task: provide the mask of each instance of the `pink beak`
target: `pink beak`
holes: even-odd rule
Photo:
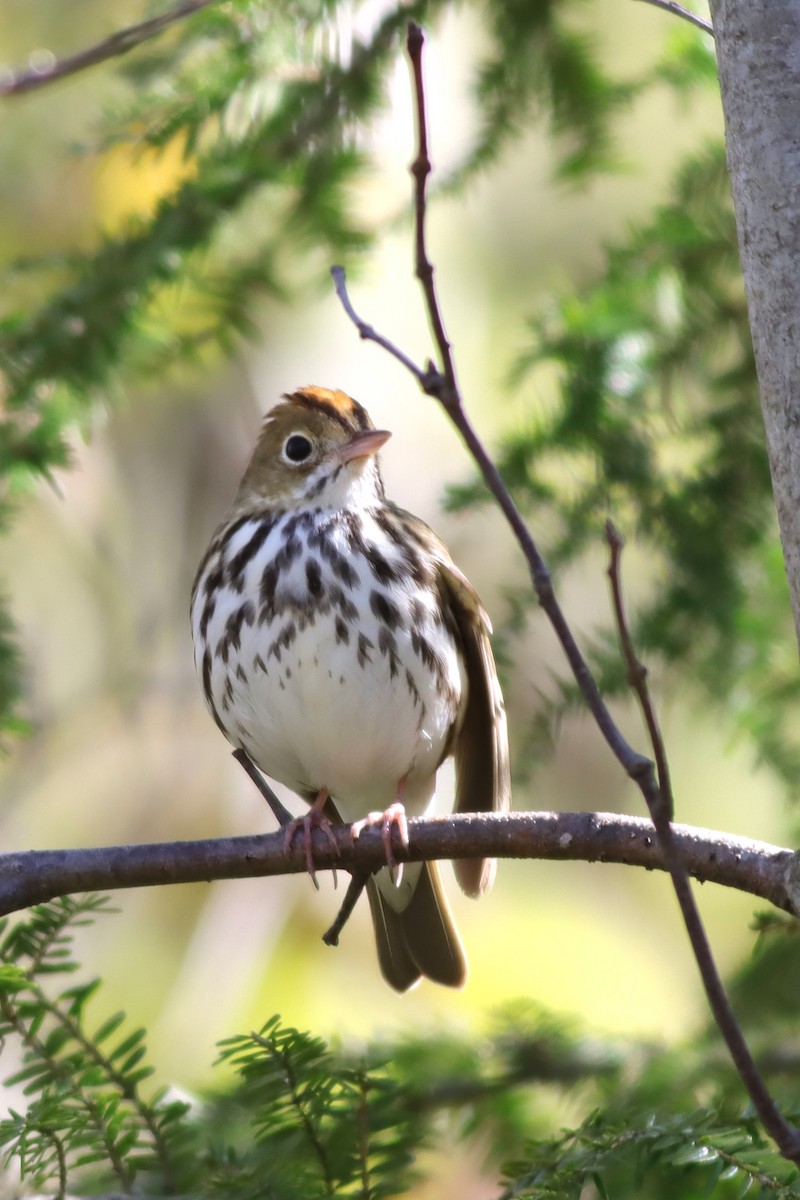
[[[344,463],[354,459],[370,457],[376,454],[391,436],[391,432],[384,430],[366,430],[354,434],[349,441],[339,449],[338,454],[340,461]]]

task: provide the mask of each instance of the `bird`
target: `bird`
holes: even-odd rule
[[[386,497],[377,453],[392,435],[375,427],[363,405],[341,391],[310,385],[284,395],[268,412],[230,508],[212,538],[196,574],[190,601],[195,660],[207,706],[226,738],[266,775],[293,790],[311,806],[304,820],[293,822],[287,833],[287,849],[302,825],[312,874],[311,830],[345,822],[356,836],[365,823],[380,823],[388,864],[368,879],[367,890],[381,973],[391,988],[403,993],[424,977],[445,986],[462,987],[468,977],[466,956],[436,862],[405,864],[401,876],[390,849],[394,826],[406,838],[405,817],[425,815],[433,802],[438,768],[451,755],[455,761],[455,812],[507,811],[511,798],[506,712],[490,641],[491,622],[475,591],[430,526]],[[465,894],[477,897],[491,885],[496,867],[492,860],[465,859],[454,862],[455,877]]]

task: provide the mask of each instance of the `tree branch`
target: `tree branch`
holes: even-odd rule
[[[606,524],[606,535],[610,550],[609,574],[615,614],[622,653],[628,672],[628,681],[638,700],[655,755],[659,785],[657,802],[648,806],[679,904],[682,916],[710,1007],[739,1074],[762,1122],[785,1157],[797,1162],[800,1155],[800,1131],[783,1117],[755,1063],[724,988],[692,891],[688,871],[675,836],[672,821],[674,802],[666,752],[660,727],[647,682],[647,670],[636,654],[626,614],[621,577],[621,557],[624,541],[610,520]]]
[[[714,38],[714,30],[711,23],[684,7],[675,0],[643,0],[643,2],[668,12],[692,24]]]
[[[0,855],[0,914],[7,914],[69,893],[306,873],[305,847],[300,844],[285,853],[283,831],[267,835],[81,849],[29,851]],[[592,812],[551,813],[530,812],[506,814],[463,814],[409,821],[409,847],[396,846],[397,859],[410,862],[473,857],[489,857],[614,863],[659,870],[667,869],[651,821],[644,818]],[[674,838],[686,868],[697,879],[744,891],[793,915],[800,913],[800,854],[770,844],[683,825],[674,825]],[[341,868],[363,876],[385,866],[385,852],[379,828],[367,828],[352,842],[348,825],[334,827],[335,848],[321,831],[312,835],[316,870]]]
[[[674,802],[667,756],[659,724],[647,685],[647,669],[637,657],[627,619],[621,579],[621,556],[625,542],[610,518],[605,525],[606,538],[610,551],[610,561],[608,572],[611,587],[613,608],[623,657],[627,670],[627,682],[637,697],[654,754],[658,784],[658,802],[668,825],[674,816]],[[651,809],[651,817],[656,820]]]
[[[183,0],[176,7],[158,16],[120,30],[106,39],[73,55],[58,59],[53,57],[40,67],[30,67],[16,70],[9,67],[0,67],[0,96],[16,96],[32,91],[106,61],[111,58],[123,55],[156,36],[175,23],[218,1],[216,0]]]
[[[412,22],[408,27],[407,48],[412,68],[417,120],[417,154],[410,168],[414,181],[415,251],[416,274],[422,289],[429,322],[439,357],[439,367],[429,360],[425,371],[412,363],[410,368],[425,392],[439,400],[461,436],[514,533],[529,566],[534,591],[555,632],[589,710],[615,757],[640,789],[652,819],[663,859],[669,870],[695,957],[714,1016],[762,1123],[786,1158],[800,1164],[800,1131],[784,1119],[758,1073],[724,992],[690,887],[689,868],[671,822],[672,800],[667,765],[661,737],[646,687],[644,669],[635,657],[624,614],[618,571],[620,543],[610,532],[615,609],[629,675],[640,700],[658,761],[660,782],[650,759],[633,750],[614,721],[554,593],[551,577],[540,551],[493,462],[468,419],[456,381],[453,358],[436,293],[433,267],[426,250],[426,184],[430,169],[427,140],[422,52],[424,37],[421,28]],[[372,336],[371,327],[357,319],[360,335],[386,345],[386,339]],[[336,282],[339,295],[345,290],[341,268]],[[406,356],[392,349],[402,362]]]
[[[451,350],[436,296],[433,271],[426,249],[426,181],[430,168],[425,127],[424,89],[421,61],[423,38],[422,30],[413,22],[409,25],[408,52],[412,65],[417,103],[418,153],[411,167],[414,183],[416,273],[423,290],[427,312],[441,362],[441,370],[430,361],[423,369],[355,314],[348,298],[345,308],[356,324],[362,338],[374,341],[386,349],[413,373],[424,392],[440,402],[459,433],[508,522],[527,562],[537,599],[552,625],[585,701],[610,749],[627,773],[652,800],[657,800],[658,789],[652,762],[631,748],[614,721],[556,597],[547,565],[497,469],[469,420],[457,385]],[[347,297],[343,267],[331,268],[340,300]]]

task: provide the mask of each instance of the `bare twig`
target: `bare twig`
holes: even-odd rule
[[[409,367],[425,392],[439,400],[461,436],[514,533],[528,563],[535,593],[555,632],[588,707],[613,754],[640,789],[650,812],[711,1007],[737,1068],[763,1124],[787,1159],[800,1163],[800,1132],[783,1119],[756,1069],[725,995],[692,894],[685,863],[670,821],[672,803],[668,767],[657,722],[646,689],[644,669],[635,658],[625,620],[620,589],[616,589],[617,617],[626,650],[629,673],[641,697],[657,760],[658,779],[651,760],[635,751],[622,735],[601,695],[595,680],[558,603],[546,563],[493,462],[467,417],[456,381],[453,359],[436,293],[433,268],[426,249],[426,183],[430,170],[427,140],[422,53],[424,37],[419,25],[409,24],[407,47],[412,68],[416,103],[418,151],[410,170],[414,179],[415,242],[416,274],[422,288],[428,316],[439,357],[439,368],[429,361],[425,370],[412,363]],[[407,358],[364,322],[357,321],[361,335],[386,347],[403,363]],[[337,289],[341,298],[345,282],[340,271]],[[611,543],[618,564],[619,548]]]
[[[659,801],[668,822],[674,818],[674,804],[668,762],[659,723],[656,716],[647,685],[647,669],[636,656],[627,620],[621,581],[620,565],[624,539],[609,518],[606,523],[606,536],[611,555],[608,573],[611,583],[612,599],[617,627],[628,674],[627,681],[639,700],[654,755],[659,789]]]
[[[341,265],[331,267],[331,273],[337,295],[346,313],[356,327],[362,339],[373,341],[394,357],[423,384],[425,377],[425,372],[419,367],[392,342],[376,331],[374,327],[362,320],[354,310],[346,289],[345,270]]]
[[[0,67],[0,96],[13,96],[27,93],[106,61],[111,58],[123,55],[156,36],[177,22],[214,3],[219,0],[183,0],[177,6],[158,16],[120,30],[106,39],[73,55],[59,59],[52,57],[40,67],[30,67],[18,70]]]
[[[587,705],[612,752],[631,778],[643,789],[647,789],[653,798],[657,798],[658,787],[651,760],[639,754],[628,744],[612,717],[554,593],[550,573],[538,548],[514,503],[496,467],[480,441],[463,409],[458,391],[449,384],[444,373],[438,371],[431,363],[426,370],[416,364],[385,337],[375,333],[372,326],[357,317],[347,295],[343,268],[332,268],[339,298],[347,298],[346,310],[365,339],[375,341],[406,366],[417,379],[423,391],[441,401],[477,463],[487,485],[507,518],[528,563],[537,599],[551,622]]]
[[[356,324],[362,337],[380,344],[409,369],[425,392],[440,401],[461,436],[513,531],[529,566],[533,586],[540,604],[552,624],[588,707],[613,753],[631,778],[655,797],[658,791],[652,761],[634,751],[614,722],[554,593],[550,573],[542,555],[492,460],[475,431],[464,409],[457,385],[450,346],[439,310],[431,265],[426,252],[425,237],[426,196],[425,181],[430,168],[427,155],[427,139],[424,133],[424,90],[421,67],[422,31],[412,23],[409,28],[408,47],[414,73],[416,95],[423,107],[416,109],[421,141],[420,150],[411,168],[415,181],[415,223],[416,271],[423,288],[429,318],[443,366],[438,370],[432,362],[422,368],[355,314],[348,298],[346,310]],[[343,268],[335,267],[337,293],[342,301],[347,298]]]
[[[713,26],[710,22],[685,8],[675,0],[643,0],[643,2],[666,11],[694,25],[708,34],[713,38],[714,34]]]
[[[415,237],[415,271],[424,293],[428,317],[440,358],[441,379],[434,393],[448,411],[462,409],[457,387],[451,345],[447,336],[436,291],[433,265],[427,253],[426,240],[426,188],[431,169],[428,147],[425,90],[421,62],[424,35],[420,26],[410,21],[407,36],[407,50],[412,67],[415,97],[415,108],[417,128],[417,154],[410,168],[414,182]],[[428,372],[434,387],[437,373],[432,363],[428,363]]]
[[[445,332],[435,289],[433,270],[426,251],[426,180],[430,169],[425,126],[424,85],[421,60],[424,37],[419,26],[410,22],[407,45],[413,72],[417,111],[419,150],[411,169],[415,183],[415,222],[416,274],[422,286],[428,315],[441,364],[440,372],[430,363],[423,377],[428,381],[423,390],[440,401],[460,434],[513,531],[529,566],[533,586],[540,604],[550,620],[588,707],[612,752],[631,778],[654,799],[658,790],[652,762],[630,747],[612,718],[555,595],[549,569],[496,467],[468,418],[457,386],[451,348]]]
[[[81,849],[30,851],[0,855],[0,916],[67,894],[228,879],[306,873],[305,847],[300,843],[285,854],[283,830],[270,835]],[[505,814],[463,814],[409,821],[409,846],[397,848],[398,858],[411,862],[445,859],[500,857],[614,863],[664,871],[664,857],[650,819],[613,814],[528,812]],[[792,915],[800,914],[800,855],[781,847],[678,824],[671,828],[683,862],[696,879],[737,889],[761,899]],[[380,828],[367,828],[353,841],[348,825],[334,826],[335,847],[320,830],[313,833],[313,856],[318,872],[338,867],[366,876],[387,864]]]
[[[620,569],[623,540],[611,521],[606,523],[606,534],[611,553],[609,570],[615,614],[623,657],[628,671],[628,679],[641,708],[657,761],[660,790],[658,801],[648,805],[678,901],[709,1004],[741,1078],[761,1120],[785,1157],[796,1162],[800,1161],[800,1130],[788,1123],[778,1109],[755,1063],[727,996],[714,959],[691,888],[688,872],[675,839],[671,822],[674,805],[663,738],[647,684],[647,671],[636,655],[625,609]]]

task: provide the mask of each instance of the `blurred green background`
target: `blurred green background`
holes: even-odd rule
[[[367,406],[377,425],[394,430],[382,458],[388,493],[439,530],[501,628],[508,615],[507,588],[524,580],[524,567],[500,519],[489,511],[446,515],[440,505],[445,485],[470,477],[470,464],[444,417],[390,358],[356,338],[329,288],[310,282],[302,302],[263,301],[252,315],[259,335],[227,360],[215,353],[146,387],[121,378],[88,430],[75,435],[72,469],[16,499],[13,521],[0,544],[0,565],[22,640],[30,736],[9,742],[0,769],[0,844],[7,850],[248,834],[272,829],[271,819],[205,710],[193,667],[186,609],[195,567],[236,486],[263,411],[283,392],[308,383],[343,388]],[[706,1020],[705,1006],[669,887],[663,876],[599,865],[506,862],[491,894],[475,905],[449,886],[472,968],[467,988],[455,994],[427,984],[400,998],[379,978],[365,905],[355,914],[335,951],[319,941],[340,902],[324,876],[319,894],[299,876],[118,893],[119,913],[84,932],[78,950],[87,971],[105,977],[104,1006],[124,1009],[150,1029],[150,1054],[162,1079],[193,1088],[208,1080],[216,1040],[281,1013],[286,1023],[350,1039],[444,1022],[467,1025],[519,995],[580,1018],[596,1031],[677,1036]],[[684,150],[721,128],[721,111],[712,97],[681,107],[665,89],[648,93],[620,123],[621,168],[580,191],[553,181],[554,157],[544,131],[534,130],[464,195],[438,199],[430,215],[430,244],[463,390],[477,426],[490,446],[508,426],[550,401],[546,372],[510,392],[504,380],[523,343],[523,320],[568,284],[592,279],[607,244],[656,204]],[[190,169],[178,154],[136,156],[123,146],[98,155],[88,150],[100,112],[125,91],[112,63],[26,97],[4,99],[0,127],[0,251],[4,259],[95,244],[135,213],[144,213]],[[357,308],[418,360],[430,352],[422,308],[411,274],[410,226],[406,214],[413,141],[407,69],[401,60],[391,78],[389,110],[368,135],[376,160],[352,200],[371,222],[388,226],[350,290]],[[776,783],[756,771],[749,747],[730,741],[715,715],[692,706],[692,697],[659,695],[680,820],[782,843],[790,827]],[[580,714],[563,722],[553,755],[514,787],[515,808],[640,811],[639,795],[618,769],[588,718]],[[0,10],[2,60],[20,66],[40,47],[65,55],[142,16],[140,4],[91,0],[3,0]],[[483,37],[476,13],[454,10],[430,38],[426,58],[434,166],[442,171],[455,162],[476,120],[464,84]],[[596,0],[581,17],[619,77],[659,55],[672,27],[667,15],[629,0]],[[562,661],[549,629],[537,615],[506,648],[511,741],[519,744]],[[575,631],[589,635],[608,615],[602,530],[606,512],[597,512],[597,551],[557,582]],[[749,953],[751,900],[707,886],[699,897],[723,969]],[[632,595],[648,581],[648,562],[632,545],[626,563]],[[646,746],[632,708],[616,705],[621,722],[638,746]],[[368,4],[351,9],[353,28],[374,18]],[[452,781],[443,770],[438,804],[449,807]],[[332,41],[353,31],[328,29]]]

